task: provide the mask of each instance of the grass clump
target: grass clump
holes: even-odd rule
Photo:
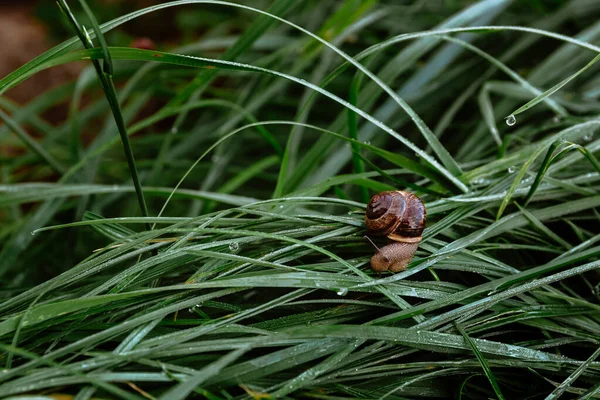
[[[0,144],[17,150],[19,157],[3,155],[0,194],[1,357],[0,396],[139,399],[336,398],[592,399],[600,397],[600,317],[599,232],[600,182],[597,65],[600,4],[583,0],[538,3],[485,0],[474,4],[422,2],[406,5],[383,1],[249,1],[237,3],[192,0],[163,3],[106,21],[100,8],[59,2],[75,36],[0,79],[1,94],[43,69],[83,60],[89,63],[78,79],[19,106],[0,96]],[[420,196],[427,204],[428,222],[420,248],[406,272],[377,275],[368,266],[372,248],[364,239],[364,204],[376,191],[406,189]],[[117,33],[130,22],[166,12],[206,16],[205,35],[178,48],[138,49],[128,47]],[[62,106],[69,110],[67,118],[51,125],[44,112]]]

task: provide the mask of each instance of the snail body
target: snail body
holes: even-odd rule
[[[426,218],[426,211],[424,203],[414,194],[404,191],[387,191],[376,194],[369,201],[365,215],[365,221],[369,235],[385,236],[392,242],[381,248],[376,248],[377,252],[371,259],[371,267],[376,271],[381,272],[385,271],[398,272],[406,269],[416,251],[422,239],[421,235],[425,226]]]

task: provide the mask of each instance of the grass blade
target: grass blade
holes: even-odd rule
[[[544,400],[554,400],[559,398],[587,368],[589,368],[592,363],[600,354],[600,347],[583,363],[564,381],[549,395]]]
[[[455,322],[454,325],[461,335],[471,348],[477,359],[478,360],[496,395],[499,400],[503,400],[504,398],[498,383],[485,358],[481,353],[478,348],[474,341],[470,338],[464,330],[459,324]]]

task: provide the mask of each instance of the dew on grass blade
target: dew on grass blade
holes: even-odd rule
[[[511,116],[506,117],[506,123],[508,126],[512,126],[516,124],[516,119],[514,115],[509,115]]]
[[[233,242],[229,244],[229,250],[234,253],[239,251],[240,246],[239,245],[237,242]]]
[[[510,166],[512,167],[509,167],[507,171],[508,171],[509,174],[514,174],[512,173],[516,172],[517,168],[514,166]]]
[[[337,295],[340,296],[345,296],[348,292],[348,288],[341,288],[337,291]]]
[[[587,134],[583,136],[583,140],[586,142],[591,142],[593,139],[593,134],[589,133],[590,134]]]
[[[520,183],[523,184],[527,184],[531,182],[532,180],[532,178],[531,177],[527,177],[527,178],[521,180]]]

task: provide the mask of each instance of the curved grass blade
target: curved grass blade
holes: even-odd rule
[[[244,32],[234,44],[226,50],[221,59],[227,61],[234,61],[269,29],[274,24],[275,20],[269,17],[269,14],[282,16],[290,12],[294,7],[298,6],[299,2],[292,0],[276,0],[269,8],[266,14],[261,16],[247,29]],[[179,104],[185,101],[188,104],[197,101],[203,91],[216,76],[216,71],[201,71],[196,75],[195,79],[191,82],[181,91],[177,95],[170,104]],[[171,130],[173,132],[177,132],[186,118],[188,112],[187,109],[183,109],[176,119]]]
[[[544,400],[555,400],[559,398],[573,383],[590,366],[600,355],[600,347],[583,363],[564,381],[549,395]]]
[[[95,17],[84,0],[79,0],[84,10],[92,25],[97,38],[100,43],[101,47],[103,62],[103,67],[101,68],[98,60],[92,60],[95,69],[99,80],[111,109],[116,124],[120,135],[128,165],[142,216],[148,217],[149,215],[137,169],[135,159],[125,124],[121,108],[112,77],[113,69],[111,55],[104,37]],[[93,47],[92,41],[84,27],[80,26],[75,17],[70,10],[65,0],[60,0],[61,9],[68,17],[74,29],[85,47],[89,49]],[[150,225],[146,225],[146,230],[150,229]]]
[[[553,156],[556,149],[561,145],[561,141],[556,141],[550,145],[546,153],[546,155],[539,169],[535,179],[530,189],[523,202],[525,208],[526,207],[538,188],[542,181],[545,174],[550,166],[552,162],[555,157]]]
[[[446,179],[463,192],[468,192],[467,186],[454,175],[413,143],[367,113],[335,95],[315,85],[298,78],[283,73],[251,65],[197,57],[162,52],[128,48],[110,47],[112,59],[121,59],[143,61],[153,61],[198,68],[220,68],[228,70],[259,72],[287,79],[308,87],[326,96],[358,114],[394,137],[420,156],[423,160],[440,172]],[[48,64],[41,69],[75,60],[101,58],[103,53],[98,49],[93,49],[73,52],[65,56],[58,57]]]
[[[486,360],[479,350],[476,344],[468,335],[460,325],[460,324],[454,321],[454,325],[461,335],[471,348],[476,357],[480,364],[494,391],[496,395],[499,400],[504,400],[504,397],[499,386],[497,381]]]
[[[313,338],[338,338],[380,340],[403,344],[407,346],[423,349],[446,349],[446,351],[463,351],[471,349],[462,336],[444,333],[421,330],[419,331],[405,328],[365,325],[329,325],[299,328],[282,331],[290,337]],[[533,360],[543,363],[565,363],[578,364],[575,360],[553,354],[514,345],[479,339],[472,339],[482,353],[496,356],[500,356],[515,359]]]
[[[582,68],[577,72],[554,86],[543,93],[517,109],[510,114],[509,116],[505,117],[507,121],[511,119],[514,120],[515,116],[531,108],[548,97],[552,95],[588,69],[596,63],[600,58],[600,53],[590,61],[587,65]]]
[[[401,35],[381,43],[369,49],[370,54],[379,51],[379,47],[383,47],[406,40],[431,36],[465,32],[482,33],[500,32],[508,30],[532,33],[564,41],[600,54],[600,47],[590,43],[563,35],[541,29],[513,26],[480,26],[476,27],[448,28]],[[77,48],[77,39],[73,38],[51,49],[22,66],[0,80],[0,95],[10,88],[26,79],[40,69],[40,65],[46,64],[55,57]],[[171,7],[188,4],[213,3],[221,4],[226,3],[209,0],[179,0],[149,7],[126,15],[104,24],[100,27],[104,33],[128,21],[152,12]],[[360,56],[365,56],[369,54],[361,54]]]
[[[600,163],[594,155],[594,154],[584,147],[578,144],[566,141],[557,141],[551,145],[547,152],[544,160],[529,191],[524,200],[524,206],[526,206],[532,198],[548,170],[554,161],[559,158],[563,154],[573,149],[577,149],[580,153],[584,155],[596,170],[596,171],[600,173]],[[562,145],[567,145],[558,151],[555,150]]]
[[[528,170],[538,157],[544,152],[545,148],[540,146],[527,160],[520,169],[518,173],[515,177],[512,184],[507,191],[500,205],[496,215],[496,219],[499,220],[511,200],[513,195],[517,189],[524,177]]]
[[[62,198],[72,196],[79,196],[95,194],[105,194],[135,192],[135,188],[131,186],[99,185],[54,184],[19,184],[15,185],[0,185],[0,205],[19,204],[39,201],[52,198]],[[258,200],[253,198],[222,193],[207,192],[183,189],[177,192],[176,197],[183,198],[210,200],[232,205],[237,206],[245,205],[254,203]],[[144,187],[144,190],[147,194],[170,198],[174,196],[173,188],[149,187]],[[147,219],[143,221],[149,221],[153,219]],[[44,192],[40,192],[43,188]]]

